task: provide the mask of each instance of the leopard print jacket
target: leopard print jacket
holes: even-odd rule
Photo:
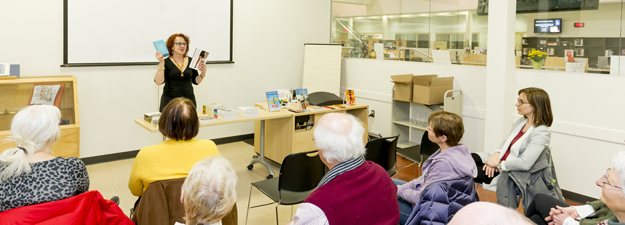
[[[19,207],[60,200],[80,194],[88,191],[90,182],[85,164],[79,159],[75,157],[65,158],[57,157],[51,160],[40,162],[30,164],[32,169],[30,173],[22,175],[18,177],[14,177],[4,182],[0,183],[0,212]],[[6,163],[0,163],[0,172],[6,167]]]

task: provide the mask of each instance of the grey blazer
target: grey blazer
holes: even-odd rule
[[[540,193],[548,194],[558,199],[563,200],[562,194],[557,179],[551,155],[551,151],[549,147],[551,133],[546,125],[542,125],[538,127],[535,127],[519,148],[519,157],[511,159],[505,161],[506,170],[500,172],[500,176],[497,182],[497,198],[498,204],[512,208],[516,208],[522,199],[524,211],[526,209],[535,194]],[[521,118],[512,126],[515,128],[526,119]],[[510,135],[515,135],[513,130]],[[505,144],[501,143],[500,149]]]

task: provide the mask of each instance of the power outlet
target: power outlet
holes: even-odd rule
[[[375,110],[370,110],[370,112],[369,117],[370,117],[374,118],[375,116]]]

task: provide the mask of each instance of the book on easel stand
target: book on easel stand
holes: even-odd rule
[[[266,96],[268,104],[268,110],[271,112],[276,111],[280,111],[281,109],[280,98],[279,100],[278,92],[276,91],[269,91],[271,92],[266,92]]]

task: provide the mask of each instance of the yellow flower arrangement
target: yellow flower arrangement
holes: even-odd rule
[[[547,56],[546,52],[544,52],[537,50],[531,50],[528,56],[528,59],[532,60],[534,62],[538,62],[544,60]]]

